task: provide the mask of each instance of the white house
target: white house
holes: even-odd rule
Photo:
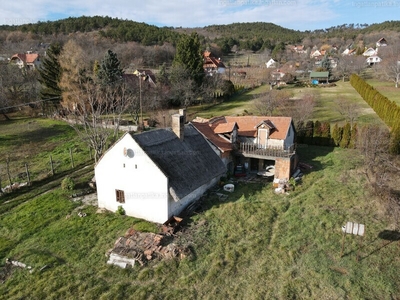
[[[381,62],[382,60],[381,58],[376,55],[373,55],[371,56],[366,59],[366,63],[371,66]]]
[[[387,46],[387,43],[386,39],[382,37],[382,38],[379,39],[376,43],[376,47],[383,47]]]
[[[266,63],[266,67],[269,68],[275,68],[277,64],[277,62],[273,59],[272,58],[267,62]]]
[[[369,48],[365,50],[363,54],[363,56],[370,56],[377,55],[378,51],[378,49]]]
[[[225,174],[226,168],[219,156],[215,153],[206,140],[190,123],[184,126],[185,116],[181,110],[179,114],[173,115],[172,129],[157,129],[137,134],[127,133],[123,136],[104,154],[95,167],[95,174],[99,207],[115,212],[121,205],[127,215],[159,223],[163,223],[171,217],[180,213],[188,205],[199,198],[207,190],[218,182],[221,176]]]

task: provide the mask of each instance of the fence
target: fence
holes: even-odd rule
[[[13,190],[26,185],[30,185],[35,182],[75,168],[80,165],[83,165],[94,160],[93,154],[91,149],[74,147],[74,148],[63,149],[63,151],[49,153],[35,157],[27,157],[21,158],[17,153],[6,155],[8,156],[0,160],[0,188],[2,192],[10,192]]]

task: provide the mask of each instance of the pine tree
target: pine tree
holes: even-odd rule
[[[176,52],[173,63],[173,66],[177,68],[181,68],[189,73],[189,78],[195,81],[199,87],[202,83],[205,75],[203,67],[203,58],[202,54],[200,41],[199,37],[197,33],[193,33],[189,36],[184,34],[179,41],[176,47]]]
[[[104,58],[100,64],[97,74],[98,79],[99,79],[101,84],[105,85],[112,84],[119,82],[122,78],[123,73],[123,69],[120,66],[120,62],[118,59],[116,54],[110,50],[108,50]]]
[[[62,48],[59,43],[51,44],[46,52],[46,57],[42,60],[42,64],[38,71],[40,76],[39,81],[41,84],[40,96],[43,100],[47,99],[51,99],[51,103],[57,105],[61,102],[61,98],[62,93],[61,89],[59,85],[61,78],[62,73],[62,69],[59,62],[59,56],[61,52]]]

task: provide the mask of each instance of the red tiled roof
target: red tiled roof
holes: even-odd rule
[[[30,53],[26,54],[14,54],[11,58],[11,60],[16,59],[18,58],[26,64],[33,63],[38,59],[39,55],[40,54],[34,53]]]
[[[197,122],[193,121],[192,123],[195,128],[200,132],[213,144],[217,147],[223,152],[230,151],[232,150],[232,144],[228,141],[224,139],[214,132],[212,128],[210,126],[208,122],[204,123]]]
[[[291,117],[278,117],[256,116],[241,116],[235,117],[225,116],[226,122],[236,122],[239,128],[238,131],[238,135],[245,136],[255,137],[257,134],[257,130],[256,126],[262,122],[268,120],[277,128],[270,133],[270,138],[275,139],[280,139],[282,140],[286,138],[290,126],[292,121]]]
[[[227,123],[220,123],[214,128],[214,132],[218,134],[223,133],[228,133],[232,132],[235,126],[237,125],[236,122],[229,122]]]

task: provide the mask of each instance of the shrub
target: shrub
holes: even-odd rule
[[[62,180],[61,185],[62,190],[67,190],[72,191],[74,189],[75,185],[74,180],[70,177],[68,176],[66,177]]]
[[[123,207],[122,206],[118,206],[118,208],[116,212],[117,214],[121,215],[125,215],[126,213]]]

